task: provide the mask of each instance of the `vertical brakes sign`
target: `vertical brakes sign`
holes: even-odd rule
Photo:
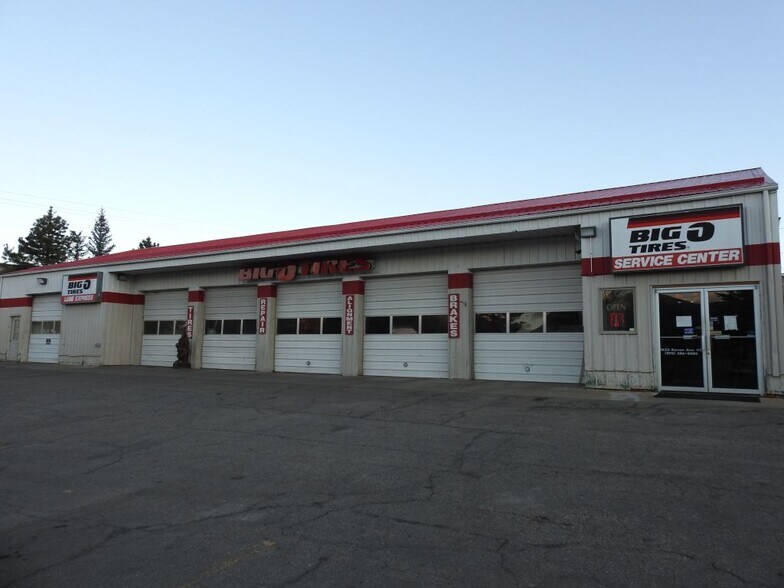
[[[742,209],[739,205],[725,208],[684,211],[673,213],[635,217],[612,218],[610,222],[612,259],[611,266],[614,273],[624,272],[700,268],[715,266],[743,265],[744,261]]]
[[[450,293],[448,296],[448,338],[460,338],[460,295],[457,293]]]

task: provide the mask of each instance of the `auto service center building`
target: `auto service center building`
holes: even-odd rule
[[[176,344],[183,331],[190,338],[192,368],[363,375],[575,383],[604,388],[762,394],[784,391],[784,308],[778,236],[777,185],[761,168],[691,178],[430,213],[132,251],[11,273],[0,276],[0,360],[85,365],[171,366],[176,359]]]

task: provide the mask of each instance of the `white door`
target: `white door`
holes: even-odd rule
[[[181,334],[181,330],[184,326],[187,312],[187,290],[175,290],[177,291],[154,292],[145,293],[144,326],[142,342],[141,365],[148,366],[162,366],[171,367],[177,359],[176,344]]]
[[[205,294],[205,334],[203,342],[202,361],[202,368],[244,370],[254,370],[256,362],[257,324],[257,308],[258,300],[255,287],[241,287],[208,289]]]
[[[8,360],[13,361],[19,361],[19,342],[20,320],[20,316],[13,316],[11,319],[11,328],[9,345]]]
[[[287,372],[341,374],[342,318],[343,307],[342,286],[341,281],[314,281],[279,285],[277,295],[277,317],[275,345],[275,371]]]
[[[580,265],[561,265],[475,272],[474,277],[475,339],[475,379],[570,383],[579,383],[583,359],[582,304]]]
[[[365,284],[365,325],[363,371],[364,375],[427,377],[445,378],[449,376],[449,359],[447,329],[447,309],[448,287],[446,274],[431,274],[422,276],[368,279]]]
[[[33,301],[31,331],[28,356],[28,361],[43,363],[58,363],[61,334],[62,307],[59,294],[34,297]]]

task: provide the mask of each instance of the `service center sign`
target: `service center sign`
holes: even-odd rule
[[[611,232],[612,272],[624,272],[698,268],[717,266],[742,265],[744,261],[742,210],[740,205],[727,208],[695,210],[662,215],[615,218],[610,220]]]
[[[100,273],[90,273],[92,274],[69,275],[63,277],[61,296],[61,304],[78,304],[99,302],[101,275]]]

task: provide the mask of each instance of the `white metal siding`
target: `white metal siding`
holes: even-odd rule
[[[342,335],[285,335],[277,334],[275,341],[275,371],[286,372],[341,374],[341,355]],[[343,317],[342,281],[315,281],[281,285],[277,289],[277,318]]]
[[[30,334],[28,361],[40,363],[58,363],[61,334]],[[57,295],[37,296],[33,298],[32,322],[45,321],[62,321],[62,307],[59,294]]]
[[[144,321],[157,320],[185,320],[187,312],[187,290],[146,293],[145,298]],[[141,364],[147,366],[171,366],[177,359],[176,344],[180,334],[172,335],[143,335],[142,344]]]
[[[222,335],[205,335],[203,342],[202,361],[202,368],[245,370],[254,370],[256,363],[256,353],[257,335]],[[236,319],[255,319],[257,315],[257,300],[256,287],[246,287],[211,289],[205,292],[205,320]]]
[[[573,383],[578,383],[583,363],[583,333],[475,333],[475,379]],[[582,311],[582,297],[580,267],[576,265],[564,265],[475,272],[474,281],[474,313],[504,312]]]
[[[448,334],[393,335],[365,334],[363,371],[366,375],[424,377],[446,378],[449,374]],[[366,280],[365,299],[365,316],[447,315],[447,298],[448,290],[446,273],[433,275],[394,278],[370,279]]]

